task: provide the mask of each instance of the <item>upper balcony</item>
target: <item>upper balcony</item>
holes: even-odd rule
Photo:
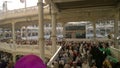
[[[10,19],[15,18],[25,17],[32,16],[38,16],[38,7],[36,6],[31,6],[33,7],[21,8],[22,9],[9,10],[5,12],[0,12],[0,20]],[[45,5],[47,6],[44,6],[44,12],[45,16],[47,14],[49,14],[49,5]]]

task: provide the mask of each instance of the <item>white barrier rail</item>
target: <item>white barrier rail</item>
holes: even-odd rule
[[[63,39],[66,41],[74,41],[78,42],[83,41],[94,41],[94,39]],[[112,39],[102,38],[96,38],[96,41],[112,41]]]
[[[4,42],[5,43],[1,42],[0,43],[0,50],[6,52],[11,53],[15,53],[17,56],[17,54],[20,55],[18,54],[23,55],[31,53],[36,54],[36,55],[39,54],[39,49],[38,45],[17,45],[16,43],[16,50],[14,50],[13,44],[8,43]],[[52,51],[51,46],[45,46],[45,56],[46,54],[48,58],[51,58],[52,56]],[[49,55],[49,56],[48,57],[48,55]]]
[[[62,48],[62,46],[59,47],[59,48],[49,61],[47,64],[48,67],[52,66],[51,65],[55,60],[58,56],[58,55]]]

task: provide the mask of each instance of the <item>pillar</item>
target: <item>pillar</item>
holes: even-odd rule
[[[115,16],[114,27],[114,38],[115,48],[118,48],[118,42],[117,38],[119,35],[118,25],[119,19],[119,10],[118,8],[115,12]]]
[[[70,33],[72,34],[72,39],[73,39],[77,38],[74,36],[76,36],[75,32]]]
[[[15,29],[15,22],[13,22],[12,25],[12,36],[13,46],[14,50],[16,50],[15,39],[16,41]]]
[[[97,22],[93,21],[93,40],[96,40],[96,23]]]
[[[63,34],[63,38],[67,37],[66,36],[65,29],[65,23],[62,23],[63,31],[62,30]]]
[[[28,30],[26,25],[25,28],[25,33],[24,31],[25,35],[26,41],[27,43],[28,34]]]
[[[52,43],[52,54],[54,55],[57,50],[57,46],[56,41],[57,40],[56,35],[56,24],[57,22],[56,17],[56,13],[53,7],[54,6],[51,6],[52,10],[51,9],[52,15],[51,14],[52,19],[51,17],[52,27],[52,37],[51,35]]]
[[[12,59],[15,64],[16,60],[16,54],[15,53],[11,54],[13,55],[13,59]]]
[[[3,28],[2,31],[3,33],[2,34],[3,40],[5,37],[5,33],[6,35],[5,30],[5,28]]]
[[[22,27],[20,30],[21,34],[21,39],[23,34],[24,33]]]
[[[44,28],[43,24],[44,26],[43,21],[43,17],[44,19],[43,14],[43,0],[38,0],[38,28],[39,26],[38,33],[39,37],[38,40],[39,50],[41,59],[44,61],[45,61],[45,52],[44,49],[45,51],[44,40]]]

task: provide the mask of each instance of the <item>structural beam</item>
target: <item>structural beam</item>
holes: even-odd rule
[[[51,14],[52,20],[52,37],[51,35],[52,41],[52,54],[54,55],[57,49],[56,39],[57,41],[56,36],[56,25],[57,21],[56,18],[56,14],[55,10],[53,6],[51,6],[52,10],[51,13],[52,11],[52,16]]]
[[[118,48],[118,41],[117,37],[119,36],[118,24],[119,20],[119,11],[120,9],[118,7],[115,12],[115,16],[114,27],[114,38],[115,48]]]
[[[52,0],[45,0],[46,3],[51,5],[55,10],[57,12],[59,12],[59,10],[56,5]]]
[[[96,21],[93,21],[93,39],[96,40]]]
[[[16,40],[15,27],[15,22],[12,22],[12,38],[13,46],[12,46],[15,53],[16,49]],[[13,56],[13,62],[16,62],[16,58],[14,53],[12,54]]]
[[[38,32],[39,36],[38,41],[39,48],[40,56],[41,57],[44,62],[45,60],[45,52],[44,39],[44,26],[43,22],[44,24],[43,18],[44,20],[43,11],[43,0],[38,0],[38,21],[39,19],[38,24],[39,29]]]
[[[12,39],[13,45],[13,49],[16,50],[16,44],[15,46],[16,42],[15,44],[16,39],[15,30],[15,22],[12,22]]]
[[[16,60],[16,54],[15,53],[11,54],[13,55],[13,59],[12,59],[15,64]]]
[[[63,31],[62,30],[63,34],[64,39],[66,35],[65,36],[66,32],[65,34],[65,23],[62,23]]]
[[[26,40],[27,42],[28,37],[28,33],[27,26],[25,26],[25,33],[24,31]]]

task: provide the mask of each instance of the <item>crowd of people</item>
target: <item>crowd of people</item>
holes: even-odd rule
[[[37,45],[38,44],[38,40],[26,40],[20,39],[16,39],[15,43],[19,45]],[[12,39],[0,39],[0,42],[9,43],[7,44],[11,43],[12,44],[13,43]],[[52,45],[52,41],[50,40],[45,40],[45,45]],[[61,42],[59,41],[55,42],[57,43]]]
[[[114,58],[111,56],[111,52],[109,48],[110,44],[107,42],[90,42],[92,41],[88,42],[76,42],[70,41],[72,42],[62,42],[62,49],[59,54],[58,58],[52,63],[51,68],[120,68],[120,63],[116,58],[113,59],[116,59],[116,60],[111,59],[107,58],[110,56],[110,57]],[[116,62],[113,62],[114,61]]]
[[[87,41],[78,42],[76,41],[77,42],[71,41],[64,41],[60,43],[59,43],[62,47],[61,51],[60,51],[56,60],[52,63],[51,68],[120,68],[120,61],[115,58],[111,56],[111,52],[109,48],[109,46],[112,44],[110,43],[106,42],[90,41],[85,42]],[[12,55],[6,52],[4,52],[0,51],[0,68],[13,68],[14,64],[12,60]],[[17,56],[16,60],[17,60],[22,56]]]
[[[6,52],[0,51],[0,68],[13,68],[14,64],[12,60],[12,54]]]
[[[14,68],[14,66],[13,57],[11,53],[7,53],[7,52],[0,51],[0,68]],[[23,55],[16,55],[16,61],[20,59]]]
[[[21,45],[35,45],[39,42],[36,40],[24,40],[20,39],[16,41],[16,44]]]

